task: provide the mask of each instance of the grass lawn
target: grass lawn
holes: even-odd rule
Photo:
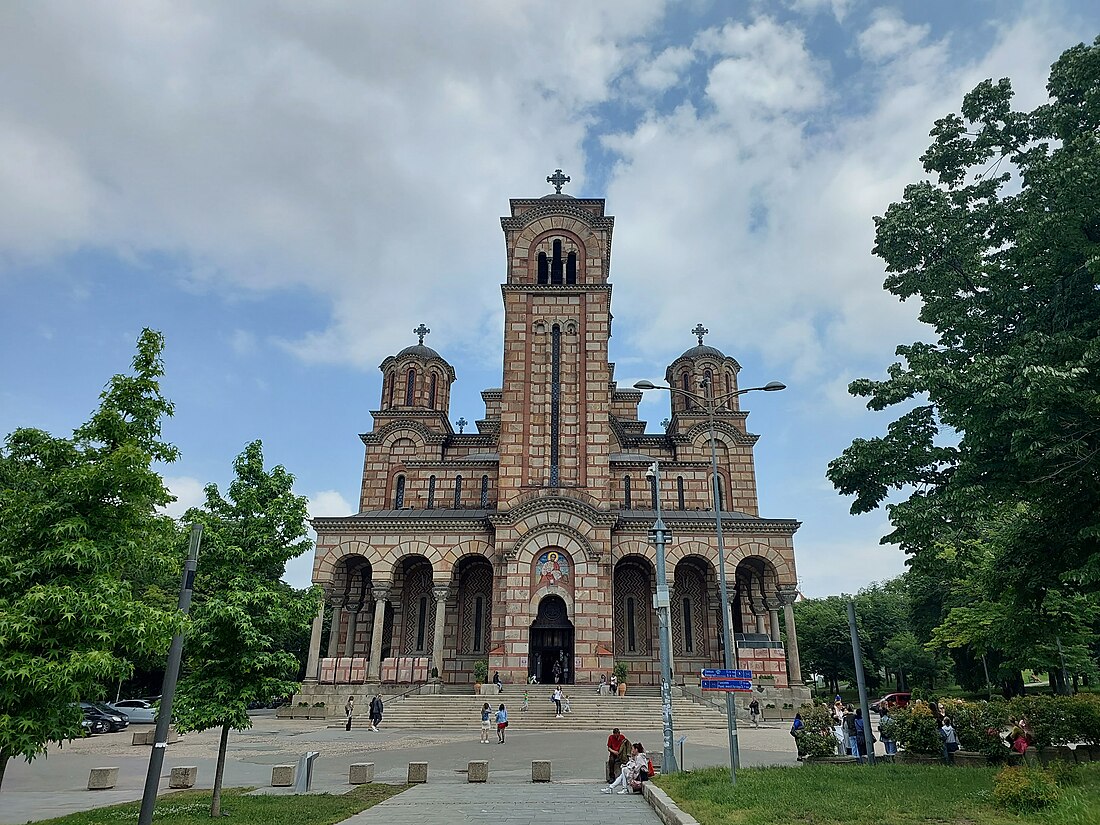
[[[1067,780],[1056,805],[1041,812],[1018,815],[997,806],[991,795],[996,768],[881,765],[872,768],[853,766],[808,766],[801,768],[757,768],[738,771],[736,788],[730,785],[728,769],[709,769],[657,778],[654,782],[703,825],[830,825],[834,823],[881,823],[885,825],[912,825],[934,823],[957,825],[1006,825],[1010,823],[1039,823],[1043,825],[1093,825],[1100,822],[1100,764],[1078,768],[1072,785]]]
[[[369,784],[360,786],[345,795],[318,794],[294,795],[266,795],[248,796],[246,788],[224,789],[222,795],[222,821],[229,823],[260,823],[264,825],[333,825],[406,789],[404,785]],[[211,795],[209,791],[182,791],[159,797],[154,814],[153,823],[165,822],[174,825],[211,825],[210,812]],[[63,817],[40,821],[35,825],[114,825],[137,822],[141,803],[135,802],[71,814]]]

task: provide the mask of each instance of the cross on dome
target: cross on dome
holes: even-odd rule
[[[461,435],[464,431],[464,428],[468,423],[464,417],[460,417],[455,423],[459,428],[459,432]]]
[[[703,344],[703,336],[709,333],[709,330],[700,323],[690,332],[698,337],[698,343],[701,347]]]
[[[563,174],[561,169],[556,169],[553,175],[546,178],[547,183],[554,185],[555,189],[555,194],[561,194],[562,185],[571,181],[571,177],[563,175]]]
[[[432,331],[422,323],[417,327],[411,331],[419,336],[419,345],[423,345],[425,336]]]

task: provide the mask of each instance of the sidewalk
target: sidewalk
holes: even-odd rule
[[[422,825],[443,820],[449,823],[491,823],[495,825],[531,825],[536,822],[582,825],[606,825],[610,822],[632,825],[661,825],[661,821],[640,794],[606,795],[599,792],[602,783],[509,784],[419,785],[345,821],[340,825]],[[439,816],[443,804],[447,807],[445,817]]]

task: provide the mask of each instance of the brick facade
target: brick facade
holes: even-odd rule
[[[325,640],[320,615],[315,623],[307,682],[325,674],[360,672],[359,681],[377,681],[392,671],[383,660],[405,657],[417,667],[436,668],[444,683],[470,683],[476,661],[483,660],[506,681],[523,682],[529,674],[591,684],[623,660],[634,684],[657,683],[655,551],[647,536],[656,515],[647,470],[653,460],[661,462],[660,503],[672,537],[667,549],[675,672],[679,681],[722,661],[718,558],[711,480],[710,426],[702,404],[671,393],[671,420],[662,434],[649,433],[637,414],[642,392],[617,386],[608,354],[611,320],[609,271],[613,218],[604,214],[604,200],[551,195],[537,199],[512,199],[510,216],[501,219],[508,251],[502,384],[482,392],[486,410],[474,433],[456,433],[449,420],[449,401],[455,370],[422,340],[382,362],[382,395],[371,432],[361,435],[365,450],[358,514],[313,520],[318,538],[312,579],[326,592],[330,630]],[[714,413],[726,565],[738,660],[774,674],[777,688],[788,685],[778,614],[796,590],[793,536],[799,522],[759,518],[753,454],[754,436],[734,396]],[[669,385],[698,395],[701,380],[709,378],[717,399],[737,390],[738,362],[703,342],[699,341],[665,371]],[[356,668],[336,667],[339,659],[354,659]]]

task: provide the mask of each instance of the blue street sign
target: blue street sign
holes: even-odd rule
[[[751,670],[739,669],[702,669],[701,673],[702,679],[728,679],[751,680],[753,675]]]
[[[752,684],[750,680],[734,679],[701,679],[701,690],[747,692],[752,692]]]

